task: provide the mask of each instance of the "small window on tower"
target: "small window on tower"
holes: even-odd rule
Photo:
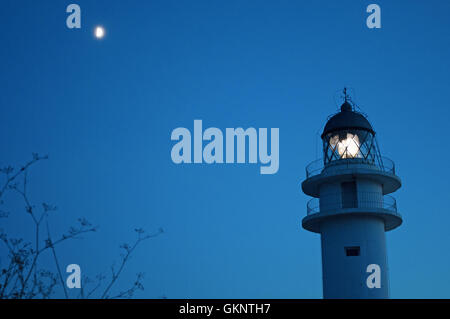
[[[360,256],[360,247],[345,247],[346,255],[347,256]]]

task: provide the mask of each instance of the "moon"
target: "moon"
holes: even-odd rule
[[[105,29],[101,26],[97,26],[95,29],[94,33],[96,38],[98,39],[102,39],[104,37],[105,33]]]

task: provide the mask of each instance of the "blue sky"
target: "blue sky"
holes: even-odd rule
[[[337,110],[336,92],[346,86],[353,88],[353,96],[375,128],[382,154],[393,159],[404,185],[395,195],[404,224],[387,235],[391,296],[395,298],[449,298],[450,273],[448,196],[450,187],[448,132],[450,89],[450,3],[445,1],[375,1],[381,6],[382,29],[370,30],[365,26],[367,1],[4,1],[0,13],[0,127],[1,165],[18,165],[28,160],[33,152],[49,154],[49,160],[38,164],[30,173],[30,189],[34,202],[49,201],[60,209],[50,220],[53,233],[63,232],[81,216],[101,226],[98,232],[58,247],[62,264],[79,263],[84,274],[108,273],[110,263],[118,260],[120,243],[134,239],[133,228],[142,227],[150,231],[163,227],[167,233],[141,245],[116,288],[126,288],[138,271],[145,271],[145,290],[136,296],[143,298],[305,298],[322,298],[320,236],[300,229],[308,197],[301,192],[300,183],[305,177],[304,167],[316,158],[317,134],[323,127],[327,116]],[[203,127],[276,127],[280,129],[280,169],[276,175],[259,175],[259,165],[175,165],[170,158],[172,129],[182,126],[193,130],[193,119],[203,119]],[[8,232],[29,235],[31,224],[21,205],[12,197],[8,202],[14,213],[0,225]],[[78,3],[82,11],[82,29],[73,31],[65,26],[67,4]],[[100,41],[92,36],[97,23],[106,27],[106,37]],[[2,246],[0,256],[7,254]]]

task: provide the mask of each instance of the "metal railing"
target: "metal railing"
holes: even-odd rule
[[[358,165],[364,164],[370,166],[379,170],[383,172],[388,173],[395,175],[395,163],[390,159],[386,157],[380,157],[377,162],[368,161],[361,158],[347,159],[343,159],[335,160],[329,163],[325,166],[323,159],[319,159],[312,162],[306,167],[306,178],[321,174],[325,167],[329,167],[339,164],[340,166],[345,163],[344,169],[350,168],[353,165]]]
[[[337,194],[321,196],[322,200],[322,206],[318,198],[313,198],[307,202],[307,215],[310,215],[322,212],[327,212],[335,210],[359,208],[364,209],[384,209],[397,214],[397,206],[395,198],[391,196],[373,192],[358,192],[356,198],[353,200],[341,200],[347,196],[343,196],[339,193]]]

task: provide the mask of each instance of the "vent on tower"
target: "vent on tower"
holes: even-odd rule
[[[345,247],[346,256],[360,256],[360,247],[358,246],[354,246],[356,247]]]

